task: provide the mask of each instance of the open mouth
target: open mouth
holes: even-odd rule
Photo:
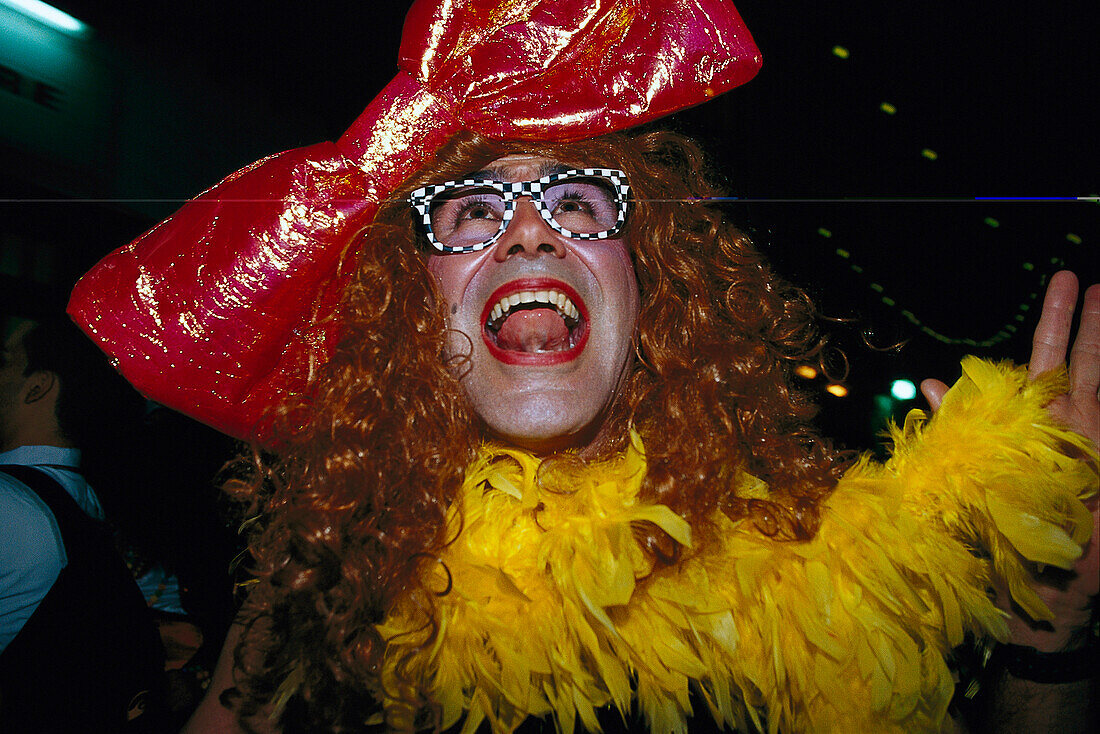
[[[493,356],[503,362],[513,364],[554,364],[571,360],[580,354],[587,340],[589,328],[586,309],[583,302],[572,288],[563,282],[551,279],[538,278],[512,281],[498,289],[487,300],[482,316],[484,340]]]

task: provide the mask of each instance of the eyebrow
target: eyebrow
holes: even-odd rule
[[[554,174],[567,172],[565,171],[575,170],[571,167],[562,163],[555,163],[545,162],[540,164],[537,170],[537,174],[533,180]],[[502,181],[504,177],[503,169],[497,168],[487,168],[469,174],[466,178],[477,180],[487,180]]]

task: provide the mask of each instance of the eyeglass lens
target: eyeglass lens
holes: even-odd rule
[[[437,240],[447,246],[456,248],[472,246],[492,239],[500,229],[505,210],[504,195],[492,187],[472,185],[441,192],[433,197],[429,211],[432,231]],[[544,187],[540,197],[544,208],[558,226],[575,233],[593,234],[611,230],[617,224],[619,208],[615,188],[610,180],[596,176],[577,176],[558,180]]]

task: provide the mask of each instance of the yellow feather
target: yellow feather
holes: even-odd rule
[[[991,494],[987,499],[987,505],[991,517],[998,529],[1024,557],[1036,562],[1057,566],[1063,568],[1070,568],[1081,553],[1081,547],[1061,528],[1045,522],[1035,515],[1011,506],[1003,498]]]
[[[441,725],[472,732],[485,722],[494,732],[510,732],[529,716],[552,716],[561,732],[597,727],[597,708],[640,709],[652,732],[686,732],[690,684],[701,690],[707,711],[719,722],[774,732],[811,730],[926,731],[950,729],[946,711],[953,682],[942,655],[968,632],[1004,638],[1006,623],[984,593],[993,578],[1001,579],[1024,609],[1038,619],[1049,612],[1030,588],[1027,562],[1070,564],[1092,531],[1091,516],[1081,502],[1097,492],[1096,456],[1081,439],[1052,423],[1042,407],[1064,384],[1064,374],[1029,383],[1019,369],[967,360],[962,378],[932,417],[914,411],[893,434],[896,448],[888,463],[860,459],[826,500],[819,534],[802,544],[775,541],[717,512],[708,520],[705,542],[692,546],[699,532],[666,506],[644,501],[639,495],[645,471],[644,447],[635,432],[625,453],[603,464],[578,468],[573,462],[542,462],[522,451],[487,443],[472,464],[446,523],[457,539],[439,551],[442,565],[425,565],[424,587],[439,591],[451,580],[452,590],[432,602],[438,633],[428,646],[424,610],[412,597],[397,602],[377,630],[388,642],[384,669],[386,725],[409,729],[414,719],[403,693],[412,684],[441,708]],[[651,521],[684,546],[684,560],[672,569],[656,569],[634,538],[632,523]],[[741,496],[766,498],[767,485],[743,472],[734,480]],[[985,547],[992,560],[974,557],[975,546]]]

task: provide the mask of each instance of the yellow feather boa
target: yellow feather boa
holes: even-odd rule
[[[426,579],[437,598],[411,597],[395,607],[378,630],[389,643],[383,677],[387,726],[412,729],[411,699],[419,694],[440,707],[443,729],[464,720],[462,732],[473,732],[486,720],[494,731],[511,731],[529,716],[553,716],[566,734],[577,726],[597,730],[596,709],[610,704],[625,712],[637,706],[652,732],[686,732],[690,685],[698,688],[715,721],[740,729],[775,731],[940,731],[954,728],[946,713],[954,683],[943,657],[970,631],[1004,640],[1006,623],[985,592],[993,577],[1004,579],[1017,602],[1037,619],[1050,614],[1027,585],[1026,560],[1070,568],[1091,531],[1091,517],[1081,500],[1097,492],[1096,454],[1086,440],[1053,424],[1042,407],[1066,387],[1063,374],[1027,383],[1023,369],[971,359],[933,419],[916,410],[894,434],[894,457],[882,465],[863,460],[849,471],[826,502],[820,532],[808,543],[777,542],[716,512],[717,539],[693,551],[691,527],[667,507],[641,501],[637,495],[647,465],[637,436],[624,456],[578,474],[559,463],[545,466],[524,452],[487,444],[470,470],[449,519],[453,541]],[[689,550],[678,567],[655,573],[631,532],[631,522],[654,522]],[[763,497],[768,488],[745,474],[740,492]],[[991,562],[971,551],[984,547]]]

